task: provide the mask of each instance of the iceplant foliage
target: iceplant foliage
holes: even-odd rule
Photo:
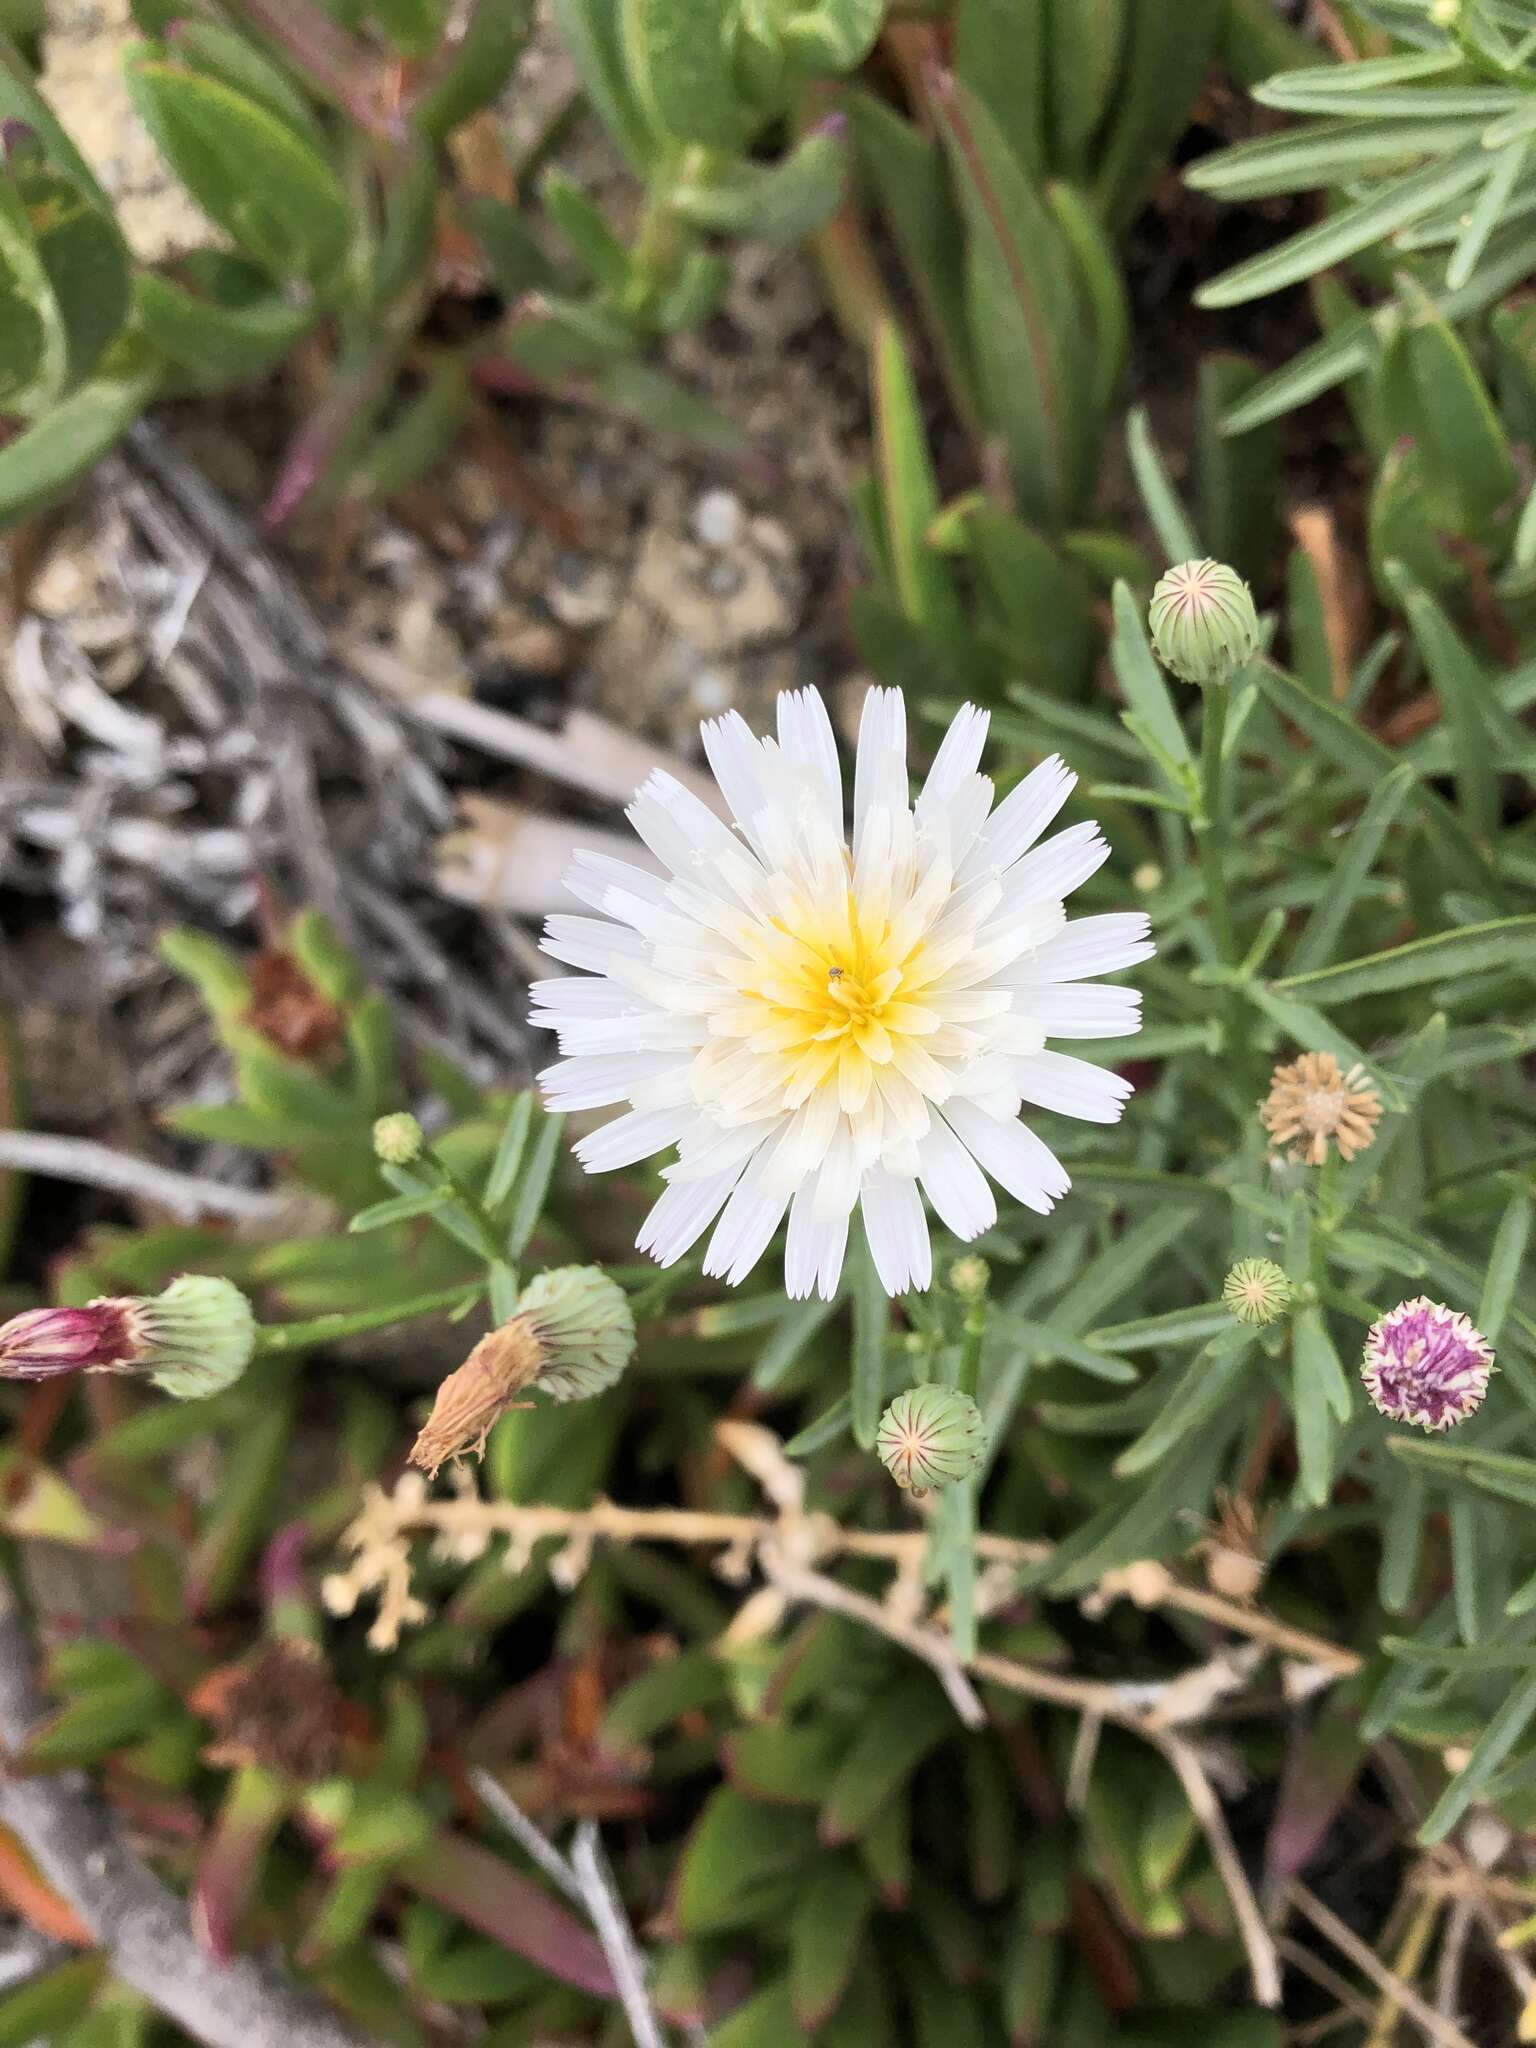
[[[1028,1208],[1045,1214],[1071,1183],[1058,1158],[1020,1115],[1025,1104],[1098,1123],[1117,1122],[1131,1086],[1112,1071],[1046,1047],[1048,1039],[1113,1039],[1139,1029],[1139,994],[1091,978],[1142,961],[1154,951],[1141,913],[1065,918],[1064,900],[1099,868],[1109,849],[1092,821],[1041,839],[1076,782],[1059,757],[1045,760],[994,809],[992,781],[978,772],[989,716],[968,704],[953,719],[915,804],[910,800],[904,697],[895,689],[871,688],[863,705],[853,782],[851,843],[833,726],[814,689],[779,696],[776,738],[758,739],[735,712],[702,726],[704,748],[734,825],[665,773],[653,774],[627,812],[666,874],[656,875],[597,853],[579,853],[567,886],[599,915],[552,915],[543,948],[586,974],[536,983],[534,1022],[555,1030],[563,1057],[540,1076],[552,1110],[630,1106],[575,1147],[587,1171],[615,1170],[676,1147],[637,1244],[664,1266],[679,1260],[713,1224],[703,1270],[737,1284],[755,1267],[788,1213],[785,1279],[790,1297],[836,1291],[856,1204],[882,1284],[892,1294],[930,1284],[931,1250],[923,1197],[957,1239],[972,1240],[996,1220],[991,1179]]]

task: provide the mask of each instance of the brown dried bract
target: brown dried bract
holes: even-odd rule
[[[534,1380],[544,1362],[544,1348],[530,1318],[518,1315],[480,1340],[464,1363],[441,1384],[431,1414],[412,1448],[410,1461],[434,1477],[444,1462],[467,1454],[480,1456],[493,1423],[516,1404],[514,1397]]]
[[[1325,1163],[1331,1141],[1343,1159],[1350,1160],[1373,1142],[1381,1110],[1380,1100],[1363,1067],[1357,1064],[1345,1073],[1331,1053],[1311,1052],[1275,1069],[1269,1094],[1259,1110],[1262,1122],[1277,1145],[1290,1145],[1296,1158],[1316,1167]]]
[[[277,1639],[267,1642],[240,1663],[211,1671],[189,1698],[193,1709],[214,1722],[219,1739],[204,1752],[207,1761],[228,1768],[258,1766],[307,1783],[331,1775],[339,1768],[348,1709],[347,1702],[330,1677],[317,1650],[298,1640]]]
[[[252,1000],[242,1020],[279,1051],[293,1058],[315,1058],[332,1050],[340,1041],[345,1026],[341,1011],[308,978],[292,955],[278,948],[258,954],[248,968]]]

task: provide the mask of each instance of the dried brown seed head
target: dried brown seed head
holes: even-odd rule
[[[516,1396],[534,1381],[545,1361],[545,1348],[532,1318],[520,1314],[480,1339],[464,1363],[440,1385],[432,1411],[412,1448],[410,1461],[434,1477],[444,1462],[469,1454],[480,1456],[493,1423],[516,1404]]]
[[[1330,1052],[1308,1052],[1274,1070],[1270,1092],[1260,1110],[1261,1121],[1277,1145],[1291,1146],[1293,1158],[1320,1167],[1328,1158],[1330,1142],[1346,1162],[1372,1144],[1381,1112],[1380,1099],[1364,1068],[1356,1064],[1346,1074]]]

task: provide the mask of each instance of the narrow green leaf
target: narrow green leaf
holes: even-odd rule
[[[1343,851],[1296,944],[1289,962],[1293,976],[1303,975],[1326,964],[1375,864],[1386,836],[1415,786],[1416,776],[1411,764],[1403,761],[1377,785],[1343,844]]]
[[[1243,263],[1202,287],[1196,294],[1196,304],[1210,311],[1241,304],[1298,282],[1373,245],[1397,229],[1467,192],[1487,174],[1487,159],[1479,146],[1472,145],[1389,184],[1315,226],[1302,231],[1271,251]]]
[[[1418,1839],[1427,1846],[1445,1839],[1488,1780],[1522,1736],[1536,1712],[1536,1675],[1509,1693],[1485,1725],[1464,1768],[1448,1786],[1419,1830]]]
[[[1126,437],[1132,471],[1149,518],[1170,565],[1201,557],[1204,552],[1172,485],[1154,441],[1146,408],[1138,405],[1128,415]]]
[[[1399,948],[1278,981],[1272,985],[1276,994],[1293,994],[1315,1004],[1327,1005],[1496,968],[1512,967],[1536,973],[1536,914],[1490,921],[1413,941]]]
[[[1512,1307],[1531,1234],[1533,1214],[1532,1197],[1522,1191],[1511,1198],[1505,1208],[1489,1252],[1483,1293],[1475,1320],[1476,1327],[1492,1345],[1498,1341]]]
[[[851,1421],[855,1440],[866,1451],[873,1446],[885,1398],[885,1347],[891,1306],[861,1230],[849,1250],[853,1327],[851,1370]]]
[[[1114,631],[1110,651],[1115,675],[1127,701],[1164,754],[1181,767],[1192,766],[1192,753],[1167,684],[1151,650],[1140,606],[1125,583],[1116,583],[1113,594]]]

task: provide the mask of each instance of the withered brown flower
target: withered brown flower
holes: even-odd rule
[[[277,947],[258,954],[248,965],[251,1002],[242,1020],[277,1050],[293,1058],[312,1059],[332,1051],[339,1044],[345,1027],[341,1011],[310,979],[293,955]]]
[[[411,1462],[434,1477],[443,1463],[468,1453],[479,1456],[492,1425],[516,1403],[514,1398],[536,1378],[544,1362],[545,1348],[532,1318],[519,1314],[478,1341],[466,1361],[441,1383],[430,1415],[411,1449]]]
[[[1362,1066],[1355,1064],[1346,1074],[1330,1052],[1308,1052],[1274,1070],[1270,1092],[1260,1109],[1261,1121],[1277,1145],[1291,1145],[1294,1157],[1316,1167],[1325,1163],[1331,1141],[1346,1162],[1373,1142],[1381,1110],[1380,1098]]]
[[[347,1702],[325,1668],[319,1651],[297,1639],[282,1638],[266,1641],[242,1661],[210,1671],[188,1699],[193,1710],[213,1722],[218,1738],[204,1753],[207,1761],[228,1768],[258,1766],[307,1783],[331,1775],[339,1768],[348,1712]]]

